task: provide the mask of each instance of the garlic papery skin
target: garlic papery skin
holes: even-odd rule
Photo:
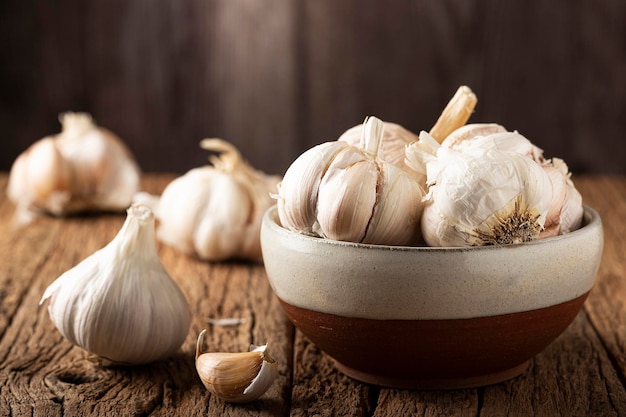
[[[427,167],[429,188],[422,218],[422,232],[424,239],[429,246],[470,246],[519,243],[537,239],[543,229],[552,197],[552,182],[542,167],[530,158],[521,154],[489,148],[474,148],[461,152],[440,146],[424,131],[420,136],[420,140],[430,143],[436,150],[435,158],[429,160]]]
[[[260,239],[260,229],[262,216],[267,209],[276,203],[270,195],[275,190],[280,178],[256,170],[247,163],[233,145],[220,139],[205,139],[200,143],[203,148],[219,154],[210,158],[212,165],[192,169],[185,174],[172,181],[164,190],[155,209],[159,223],[157,231],[157,236],[159,240],[188,254],[209,261],[219,261],[231,259],[259,260],[261,256]]]
[[[420,239],[419,223],[422,207],[423,190],[420,185],[411,175],[394,165],[379,158],[380,144],[383,139],[384,123],[373,116],[366,120],[361,143],[358,147],[339,141],[324,143],[308,150],[295,160],[286,172],[278,190],[277,207],[282,226],[300,233],[320,236],[328,239],[376,244],[405,245],[416,243]]]
[[[552,181],[553,191],[553,198],[547,214],[544,228],[540,235],[540,239],[568,232],[579,227],[583,215],[582,198],[571,180],[571,175],[565,162],[558,158],[548,159],[544,158],[543,150],[535,145],[525,137],[516,131],[509,132],[502,126],[495,124],[468,124],[453,132],[442,142],[442,146],[463,152],[473,148],[494,149],[518,153],[527,156],[542,166]]]
[[[490,148],[517,153],[528,156],[540,164],[546,160],[543,156],[543,150],[538,147],[525,137],[516,131],[508,131],[502,126],[495,124],[469,124],[460,128],[453,132],[443,141],[441,145],[462,152],[473,147]]]
[[[400,168],[410,173],[414,174],[416,173],[405,165],[405,147],[409,144],[418,141],[419,137],[399,124],[388,122],[384,122],[384,132],[378,157],[382,160],[395,165]],[[363,123],[345,131],[336,141],[345,142],[353,146],[359,146],[363,133]],[[421,184],[425,184],[425,176],[419,176],[415,179]]]
[[[108,130],[97,126],[89,114],[68,112],[60,115],[63,132],[39,140],[18,156],[11,169],[7,191],[10,200],[22,211],[46,212],[57,215],[89,210],[122,210],[130,206],[133,195],[139,190],[141,172],[130,151],[118,137]]]
[[[210,392],[227,402],[240,403],[253,401],[265,393],[273,383],[278,373],[276,363],[267,352],[267,345],[259,346],[252,346],[249,352],[232,353],[216,352],[202,352],[206,330],[202,330],[198,338],[196,348],[196,369],[203,384]]]
[[[547,215],[546,226],[540,237],[543,238],[571,232],[579,228],[582,222],[583,214],[582,196],[576,188],[571,178],[571,174],[565,162],[559,158],[554,158],[545,162],[542,166],[551,179],[553,187],[553,198]]]
[[[49,299],[48,310],[52,321],[63,336],[70,342],[101,358],[106,363],[137,365],[153,362],[170,356],[180,348],[188,333],[191,317],[188,303],[179,286],[170,277],[159,259],[155,243],[153,213],[146,206],[133,205],[127,211],[126,221],[112,241],[57,278],[45,291],[40,304]]]

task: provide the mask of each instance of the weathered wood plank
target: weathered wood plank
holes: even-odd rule
[[[598,272],[596,284],[585,306],[593,326],[599,334],[610,355],[613,362],[619,373],[622,384],[626,384],[626,237],[626,181],[619,177],[583,177],[574,179],[586,203],[598,210],[602,219],[605,238],[605,243],[602,261]]]
[[[182,415],[288,415],[293,331],[272,293],[261,264],[209,264],[191,258],[163,245],[158,246],[163,264],[187,296],[193,313],[192,328],[179,354],[158,363],[133,368],[119,367],[103,368],[81,349],[72,346],[54,329],[45,307],[39,307],[38,302],[46,286],[60,274],[110,241],[123,223],[124,215],[109,214],[105,215],[76,216],[64,219],[41,218],[26,228],[26,233],[37,232],[53,242],[39,248],[41,259],[28,257],[30,239],[16,238],[15,255],[22,255],[9,263],[16,271],[3,269],[1,288],[16,301],[2,303],[0,319],[8,323],[0,342],[0,398],[7,398],[0,402],[0,415]],[[231,405],[212,397],[202,386],[194,367],[195,340],[201,328],[208,328],[209,349],[225,351],[246,351],[250,344],[270,343],[270,352],[279,364],[279,379],[260,400],[248,405]],[[246,323],[232,327],[218,327],[207,324],[210,317],[243,317]],[[172,177],[161,176],[154,183],[149,181],[144,188],[152,192],[159,192]],[[14,283],[7,279],[15,274]],[[11,240],[1,248],[9,247]]]
[[[337,371],[334,366],[333,361],[297,330],[294,348],[295,355],[293,367],[293,391],[291,405],[291,416],[362,416],[371,415],[378,392],[378,388],[361,383],[352,379]]]
[[[188,297],[193,313],[191,330],[179,354],[158,363],[132,368],[99,366],[83,351],[67,343],[51,324],[46,308],[37,305],[45,287],[61,273],[110,241],[124,221],[124,214],[76,216],[63,219],[42,217],[18,232],[9,228],[13,207],[5,198],[6,174],[0,177],[0,240],[0,416],[118,415],[123,416],[227,415],[364,416],[504,415],[509,416],[587,415],[626,416],[625,368],[626,334],[623,317],[626,306],[624,216],[626,212],[626,180],[615,177],[576,177],[575,181],[587,204],[599,210],[605,225],[605,250],[596,285],[582,311],[564,334],[532,360],[529,370],[519,377],[504,383],[477,389],[442,391],[412,391],[383,388],[361,383],[345,376],[334,368],[332,360],[291,326],[272,293],[261,264],[228,262],[211,264],[199,261],[159,243],[158,248],[163,264]],[[210,350],[233,351],[246,350],[249,344],[269,343],[269,350],[279,364],[279,375],[276,382],[260,400],[248,405],[229,405],[211,396],[201,384],[194,368],[193,360],[196,336],[205,327],[208,331],[207,343]],[[174,176],[147,176],[144,190],[159,193]],[[217,326],[208,319],[240,317],[245,322],[232,326]]]

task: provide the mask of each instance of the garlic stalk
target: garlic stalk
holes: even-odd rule
[[[449,144],[455,144],[468,136],[464,131],[464,127],[471,115],[477,103],[477,98],[473,91],[467,86],[461,85],[457,90],[446,106],[429,132],[430,137],[434,139],[437,146],[445,141],[450,136],[446,142]],[[426,178],[427,180],[426,164],[429,158],[435,153],[435,149],[423,141],[420,141],[418,136],[417,140],[407,143],[404,152],[405,160],[403,165],[420,183],[426,189]],[[407,154],[408,148],[413,148],[411,155]]]
[[[112,241],[57,278],[45,291],[40,303],[50,299],[48,308],[51,320],[60,332],[68,341],[109,362],[120,364],[144,364],[165,358],[175,353],[185,340],[190,324],[190,310],[186,299],[178,285],[171,279],[158,257],[154,236],[154,215],[146,206],[134,205],[129,208],[125,223]]]
[[[467,86],[462,85],[457,90],[442,112],[438,119],[429,132],[431,136],[439,143],[440,143],[452,132],[466,124],[470,117],[477,103],[477,98],[473,91]]]
[[[67,112],[59,116],[62,126],[62,132],[39,140],[18,156],[11,168],[7,192],[10,200],[17,206],[17,216],[28,217],[29,213],[41,211],[59,215],[88,210],[122,210],[129,206],[133,195],[140,189],[140,170],[130,151],[118,137],[108,130],[97,126],[89,114]]]
[[[336,240],[380,244],[405,245],[417,242],[420,236],[419,221],[422,209],[423,190],[411,175],[392,164],[381,160],[379,155],[384,128],[383,121],[370,116],[365,123],[360,146],[356,147],[340,141],[327,142],[309,149],[296,159],[287,170],[278,189],[277,202],[279,218],[284,227],[297,232]]]
[[[406,154],[414,157],[421,153],[425,153],[420,159],[426,161],[429,188],[422,217],[422,231],[424,239],[429,246],[463,246],[519,243],[537,239],[544,227],[553,194],[551,180],[543,168],[532,159],[519,153],[489,148],[475,147],[462,152],[440,146],[427,132],[420,134],[421,146],[412,147]],[[424,152],[424,149],[433,149],[434,153]],[[406,162],[411,164],[411,157]]]
[[[177,178],[166,187],[156,204],[151,203],[159,221],[157,236],[159,240],[188,254],[204,260],[219,261],[234,258],[240,259],[257,260],[261,258],[260,237],[260,227],[263,214],[274,202],[270,195],[280,180],[278,176],[270,176],[254,169],[244,160],[234,146],[220,139],[206,139],[201,142],[202,148],[219,154],[210,158],[212,165],[196,168]],[[135,201],[147,202],[146,195],[140,194],[135,197]]]
[[[203,330],[199,335],[196,346],[196,368],[201,381],[207,389],[218,397],[226,401],[236,403],[250,402],[258,398],[266,392],[273,383],[277,375],[277,365],[267,352],[267,345],[259,346],[252,346],[249,352],[232,353],[214,352],[202,353],[202,347],[206,330]]]

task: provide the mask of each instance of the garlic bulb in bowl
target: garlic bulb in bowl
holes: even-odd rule
[[[296,232],[337,240],[367,243],[402,245],[416,243],[420,239],[419,220],[422,209],[422,188],[412,176],[396,166],[381,159],[379,155],[384,134],[384,122],[374,117],[370,117],[365,121],[360,146],[352,146],[342,141],[325,142],[306,151],[291,164],[278,188],[277,203],[279,216],[283,226]]]
[[[441,145],[462,152],[474,148],[491,148],[519,153],[527,156],[542,166],[550,178],[553,188],[553,198],[546,216],[545,224],[540,236],[542,238],[569,232],[579,227],[582,220],[583,212],[582,198],[571,179],[571,174],[566,164],[562,159],[556,158],[546,159],[542,150],[517,131],[508,131],[502,126],[495,124],[468,124],[454,131],[444,139]]]
[[[122,210],[130,205],[133,195],[139,190],[141,172],[130,151],[119,137],[108,130],[97,126],[89,114],[67,112],[59,116],[62,126],[62,132],[56,135],[46,137],[34,143],[16,159],[11,169],[7,191],[9,199],[17,206],[17,215],[27,219],[29,214],[40,211],[58,215],[90,210]]]
[[[424,239],[429,246],[466,246],[519,243],[537,239],[544,228],[547,214],[553,197],[552,183],[547,173],[532,159],[519,153],[490,148],[475,147],[461,152],[440,146],[427,132],[420,134],[421,147],[414,146],[407,154],[415,158],[428,146],[436,152],[421,155],[426,162],[429,188],[422,217],[422,232]],[[411,164],[412,158],[408,158],[407,163]]]
[[[244,160],[238,150],[232,144],[220,139],[206,139],[201,142],[201,148],[218,153],[210,158],[211,165],[195,168],[172,181],[164,190],[159,198],[141,193],[135,196],[134,201],[143,202],[151,206],[156,213],[158,221],[157,236],[159,240],[188,254],[209,261],[220,261],[230,259],[258,260],[262,257],[259,238],[262,215],[274,202],[270,194],[275,188],[281,177],[269,175],[255,169]]]

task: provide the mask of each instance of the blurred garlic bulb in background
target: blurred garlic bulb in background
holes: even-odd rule
[[[544,227],[553,194],[551,180],[543,168],[532,159],[519,153],[500,150],[490,147],[472,147],[461,152],[440,145],[427,132],[421,132],[419,144],[411,145],[407,150],[407,163],[410,167],[413,161],[427,166],[429,188],[422,217],[422,235],[429,246],[464,246],[519,243],[537,239]]]
[[[380,244],[403,245],[415,243],[420,237],[419,221],[422,209],[423,190],[411,175],[391,163],[381,160],[380,156],[385,124],[375,117],[369,117],[364,124],[360,145],[354,146],[342,141],[325,142],[306,151],[291,164],[278,188],[277,205],[280,221],[284,227],[297,232],[336,240]]]
[[[172,181],[165,189],[160,197],[152,197],[140,192],[133,200],[150,205],[156,213],[159,222],[157,236],[159,240],[188,254],[209,261],[218,261],[235,258],[240,259],[257,260],[261,258],[260,237],[260,228],[262,216],[267,209],[275,203],[270,195],[275,189],[281,177],[268,175],[254,169],[245,161],[234,146],[222,139],[205,139],[200,144],[203,149],[218,153],[208,159],[213,164],[193,169]]]
[[[59,116],[62,127],[61,133],[43,138],[33,144],[16,159],[11,169],[7,191],[9,199],[17,206],[18,221],[28,221],[33,212],[42,211],[57,215],[89,210],[124,210],[130,205],[133,195],[139,190],[141,172],[130,151],[118,137],[108,130],[97,126],[89,114],[67,112]]]
[[[40,302],[50,299],[48,308],[51,320],[63,336],[70,342],[103,359],[104,363],[129,364],[133,365],[153,362],[170,356],[178,350],[187,336],[191,319],[191,314],[186,298],[174,280],[170,277],[159,259],[155,243],[153,213],[146,206],[134,205],[128,209],[128,215],[121,229],[111,242],[82,261],[55,280],[46,290]]]
[[[472,148],[490,148],[518,153],[530,157],[544,168],[552,181],[553,189],[553,199],[546,217],[544,229],[541,234],[542,238],[569,232],[578,228],[582,219],[583,210],[582,205],[582,198],[571,180],[571,175],[564,161],[558,158],[546,159],[542,150],[525,137],[516,131],[508,131],[502,126],[495,124],[468,124],[454,131],[442,141],[442,146],[462,152]]]

